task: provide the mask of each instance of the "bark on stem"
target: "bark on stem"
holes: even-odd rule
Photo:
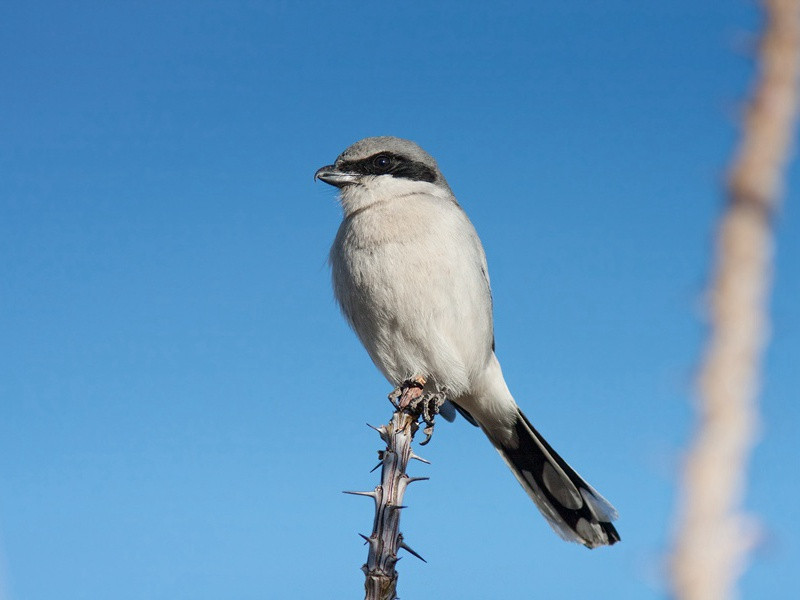
[[[759,424],[757,404],[761,364],[769,327],[767,309],[772,273],[773,239],[772,222],[783,187],[783,174],[795,129],[800,51],[800,0],[765,0],[766,24],[759,52],[759,78],[746,115],[742,140],[730,173],[728,185],[728,208],[722,219],[717,242],[715,272],[710,290],[711,331],[699,382],[699,427],[687,459],[679,512],[677,537],[672,560],[673,591],[676,597],[687,600],[717,600],[735,597],[736,581],[742,571],[753,536],[740,509],[746,487],[746,469]]]

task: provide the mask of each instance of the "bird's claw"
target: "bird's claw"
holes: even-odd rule
[[[423,431],[426,436],[424,440],[420,442],[421,446],[427,445],[430,440],[431,440],[434,428],[433,419],[431,422]]]

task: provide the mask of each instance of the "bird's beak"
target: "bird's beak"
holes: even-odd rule
[[[335,187],[340,188],[348,184],[357,182],[358,175],[342,171],[336,168],[335,165],[330,165],[322,167],[315,172],[314,179],[318,179]]]

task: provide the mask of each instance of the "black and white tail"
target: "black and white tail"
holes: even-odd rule
[[[553,449],[531,424],[522,412],[518,410],[518,417],[514,426],[516,437],[509,442],[499,442],[491,436],[493,443],[520,483],[556,532],[565,540],[580,543],[589,548],[613,544],[621,539],[611,522],[619,516],[613,506],[575,472]]]

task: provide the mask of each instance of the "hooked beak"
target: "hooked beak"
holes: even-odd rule
[[[338,170],[334,165],[329,165],[323,167],[315,172],[314,179],[318,179],[335,187],[340,188],[348,184],[357,183],[358,175]]]

